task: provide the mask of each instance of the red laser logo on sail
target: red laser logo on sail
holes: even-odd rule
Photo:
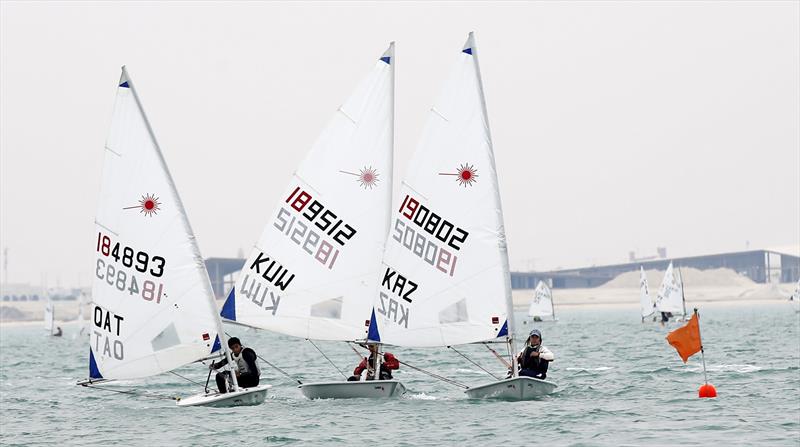
[[[456,176],[456,179],[459,184],[464,187],[471,186],[475,183],[478,176],[477,170],[473,165],[469,164],[461,164],[456,173],[439,173],[439,175],[445,175]]]
[[[157,213],[160,209],[160,205],[159,198],[154,196],[153,194],[147,194],[142,196],[142,198],[137,205],[129,207],[125,207],[122,209],[140,209],[140,213],[144,213],[146,217],[147,216],[151,216]]]
[[[360,185],[366,189],[371,189],[376,186],[379,181],[378,177],[379,177],[377,170],[370,166],[366,166],[360,170],[359,173],[355,173],[341,170],[339,172],[357,177],[357,180]]]

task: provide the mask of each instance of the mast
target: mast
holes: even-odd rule
[[[681,268],[679,265],[678,270],[680,280],[680,284],[682,297],[682,302],[683,310],[684,322],[686,319],[686,304],[685,299],[684,286]]]
[[[510,272],[507,248],[507,243],[504,226],[501,198],[499,191],[499,183],[497,179],[497,172],[492,140],[481,74],[480,70],[478,52],[474,32],[470,32],[468,40],[474,60],[479,89],[479,93],[488,139],[488,144],[491,155],[490,160],[495,179],[495,184],[494,193],[499,213],[501,217],[500,221],[502,226],[497,230],[502,236],[500,246],[502,265],[504,276],[507,317],[507,339],[511,349],[512,365],[512,377],[517,377],[517,372],[516,349],[514,335],[514,313],[511,289]]]
[[[552,289],[551,287],[547,287],[550,289],[550,294],[551,308],[552,318],[554,322],[556,320],[554,308],[554,299]]]
[[[185,209],[165,160],[164,157],[138,95],[137,91],[133,82],[127,71],[125,66],[122,66],[122,72],[138,107],[147,130],[153,143],[160,162],[165,172],[169,186],[175,193],[175,204],[183,217],[182,222],[184,229],[189,236],[192,242],[191,247],[195,261],[198,266],[204,265],[204,261],[199,251],[193,231],[186,215]],[[227,338],[222,325],[207,271],[203,268],[202,275],[204,279],[202,285],[206,296],[210,311],[214,317],[214,321],[222,349],[228,362],[228,366],[232,369],[234,367],[227,343]],[[234,371],[230,371],[233,385],[233,391],[238,391],[238,381]]]

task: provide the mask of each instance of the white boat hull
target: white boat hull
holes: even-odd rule
[[[467,389],[465,392],[469,398],[488,398],[517,401],[534,399],[540,397],[553,393],[557,387],[555,383],[544,380],[524,376],[506,379],[491,383]]]
[[[391,398],[400,396],[406,392],[405,386],[397,380],[374,380],[370,381],[357,381],[324,382],[303,384],[298,387],[306,398],[311,399],[337,399],[360,398]]]
[[[199,394],[183,399],[177,400],[177,405],[182,407],[195,406],[226,407],[238,406],[259,405],[265,401],[267,391],[272,385],[260,385],[252,388],[240,388],[237,392]]]

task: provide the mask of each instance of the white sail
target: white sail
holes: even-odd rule
[[[649,287],[646,275],[643,267],[640,267],[640,295],[641,315],[643,318],[653,314],[655,311],[655,304],[649,293]]]
[[[327,340],[354,340],[366,338],[366,328],[379,275],[380,260],[387,233],[391,203],[393,161],[394,47],[393,42],[371,71],[333,117],[293,176],[246,263],[222,310],[222,317],[242,324],[298,337]]]
[[[383,262],[380,287],[375,297],[373,317],[377,324],[371,326],[369,339],[385,343],[404,346],[444,346],[476,342],[510,334],[510,283],[505,234],[494,159],[473,37],[471,33],[434,106],[428,114],[426,126],[410,164],[392,215]]]
[[[95,251],[92,313],[89,317],[92,322],[90,338],[90,378],[123,379],[143,377],[165,372],[207,356],[218,347],[216,323],[219,317],[208,306],[211,289],[204,263],[182,205],[160,150],[154,138],[130,79],[123,67],[114,107],[111,126],[105,149],[104,166],[93,247]]]
[[[534,291],[534,296],[532,300],[527,314],[532,317],[549,317],[553,316],[553,302],[552,291],[543,281],[539,281]]]
[[[48,332],[52,334],[54,330],[54,305],[48,293],[46,296],[46,301],[44,311],[44,315],[43,319],[44,325],[44,329]]]
[[[670,262],[663,279],[656,300],[656,310],[659,312],[669,312],[675,314],[683,314],[683,300],[682,285],[674,275],[672,262]]]

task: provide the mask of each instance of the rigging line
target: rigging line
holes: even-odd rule
[[[483,345],[487,347],[487,349],[493,353],[507,368],[511,368],[512,366],[510,363],[497,352],[487,344],[483,342]]]
[[[297,382],[297,383],[302,385],[303,383],[299,380],[288,373],[279,367],[266,360],[266,359],[256,353],[256,356],[261,360],[271,367],[275,369],[292,380]],[[226,336],[231,337],[230,333],[225,332]]]
[[[399,363],[412,369],[423,373],[440,380],[465,389],[468,389],[469,387],[463,384],[452,379],[447,378],[437,374],[422,369],[414,366],[402,361],[398,360]]]
[[[348,378],[325,354],[324,353],[312,340],[308,339],[306,340],[313,345],[329,363],[346,379]]]
[[[177,373],[173,371],[170,371],[168,372],[191,383],[199,385],[202,385],[202,383],[188,378]]]
[[[128,390],[119,390],[108,388],[101,387],[94,385],[85,384],[81,386],[88,388],[95,389],[103,391],[114,392],[122,394],[126,394],[135,396],[140,397],[145,397],[154,399],[167,400],[180,400],[180,398],[176,397],[154,394],[149,393],[139,392]]]
[[[502,380],[497,376],[496,376],[492,373],[462,353],[451,346],[447,347],[451,349],[467,360],[471,363],[479,368],[497,380]]]
[[[294,377],[279,367],[271,363],[259,355],[257,353],[257,357],[261,360],[287,377],[301,385],[304,384],[300,380]]]

